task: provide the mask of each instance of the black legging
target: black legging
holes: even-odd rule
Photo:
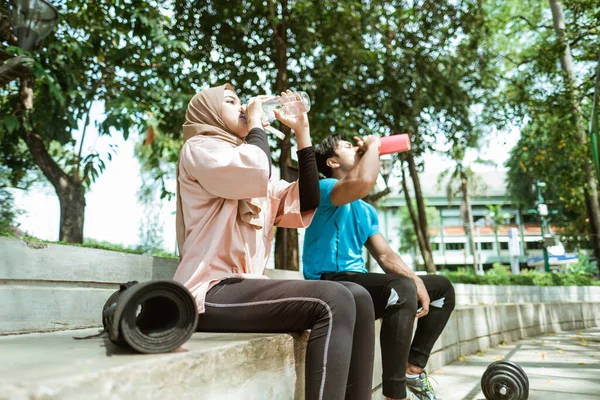
[[[427,275],[421,276],[429,295],[431,301],[445,298],[442,308],[430,306],[428,315],[418,319],[416,332],[413,340],[413,327],[417,310],[420,306],[416,294],[416,286],[410,278],[400,275],[372,273],[330,273],[322,275],[321,279],[339,282],[354,282],[366,288],[372,297],[376,318],[383,318],[380,337],[382,352],[383,380],[383,394],[388,397],[395,398],[406,398],[406,375],[407,362],[420,367],[425,368],[434,344],[441,334],[455,306],[455,297],[454,288],[447,278],[437,275]],[[387,305],[393,288],[397,294],[399,299],[392,305]]]
[[[199,316],[198,331],[275,333],[280,332],[298,332],[311,328],[307,347],[305,371],[305,398],[323,400],[351,399],[364,400],[371,398],[374,355],[374,309],[369,293],[359,285],[348,282],[285,280],[237,279],[226,279],[208,291],[206,299],[206,312]]]

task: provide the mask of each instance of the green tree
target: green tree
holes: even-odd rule
[[[569,36],[567,31],[563,6],[559,0],[549,0],[552,16],[554,29],[557,37],[557,44],[560,50],[559,56],[567,105],[571,111],[569,135],[572,140],[590,151],[589,140],[586,134],[580,96],[575,77],[575,69]],[[596,258],[600,260],[600,207],[598,195],[598,183],[594,171],[590,154],[582,159],[582,171],[584,175],[584,191],[593,247]],[[595,19],[596,28],[600,27],[600,18]],[[599,10],[596,3],[596,10]]]
[[[487,205],[488,210],[485,214],[486,218],[491,221],[491,226],[493,230],[494,234],[496,251],[498,256],[500,256],[500,250],[499,245],[498,234],[499,228],[507,223],[511,216],[510,214],[503,211],[502,209],[502,205]]]
[[[451,202],[460,194],[461,201],[460,206],[460,214],[463,221],[463,226],[468,239],[470,251],[473,257],[473,266],[474,270],[478,270],[478,254],[473,236],[474,232],[474,223],[471,202],[470,200],[472,195],[485,188],[485,184],[481,179],[473,170],[471,166],[465,162],[465,151],[469,147],[466,143],[452,147],[450,155],[455,164],[454,170],[445,170],[439,176],[438,181],[438,185],[447,179],[445,183],[448,201]],[[485,161],[477,160],[481,163],[488,163]]]
[[[218,83],[228,81],[244,96],[266,93],[277,94],[289,88],[307,91],[315,101],[310,115],[313,135],[315,141],[327,133],[314,121],[330,104],[325,102],[337,93],[332,91],[328,97],[315,96],[314,72],[323,64],[325,50],[346,42],[351,42],[345,48],[356,48],[354,40],[360,40],[359,24],[363,9],[361,2],[340,2],[328,0],[317,2],[307,0],[227,1],[175,0],[174,5],[174,14],[177,38],[189,44],[191,49],[187,56],[190,72],[187,77],[195,90]],[[276,229],[275,264],[277,268],[299,269],[297,230],[293,229]],[[278,128],[286,135],[284,140],[273,141],[273,156],[282,178],[291,182],[296,178],[295,165],[291,152],[295,139],[284,125]],[[167,177],[169,167],[165,167],[157,155],[168,153],[167,159],[176,159],[177,139],[166,135],[158,135],[154,151],[146,153],[146,162],[160,176]],[[329,88],[340,89],[334,84],[329,84]]]
[[[483,29],[485,18],[481,4],[475,0],[458,3],[425,1],[402,2],[392,5],[384,1],[370,1],[363,4],[363,15],[356,22],[362,32],[358,40],[354,40],[353,30],[348,36],[350,44],[323,47],[318,69],[313,72],[313,82],[318,98],[329,99],[322,105],[330,111],[320,109],[315,122],[324,131],[338,130],[385,135],[400,133],[410,133],[413,149],[400,157],[406,166],[414,189],[416,208],[411,214],[420,246],[428,271],[435,271],[430,245],[427,218],[418,174],[424,167],[421,155],[434,147],[440,136],[451,142],[465,140],[478,132],[470,108],[479,101],[476,95],[486,73],[486,55],[477,51],[477,44],[485,33]],[[408,208],[413,207],[413,201],[407,197]]]
[[[32,55],[35,60],[29,74],[21,79],[20,84],[11,84],[1,89],[0,113],[5,115],[0,124],[0,150],[3,158],[14,160],[9,165],[15,175],[23,175],[34,163],[53,186],[59,198],[61,211],[59,240],[69,242],[82,242],[86,191],[103,170],[111,155],[88,149],[89,143],[86,139],[92,120],[90,113],[94,105],[102,108],[107,117],[96,125],[100,135],[110,135],[119,132],[126,138],[133,132],[146,131],[150,114],[158,121],[167,120],[174,112],[181,114],[179,82],[182,61],[180,56],[186,49],[184,43],[169,39],[167,31],[171,20],[163,13],[167,1],[139,0],[100,1],[65,0],[55,3],[60,15],[59,24],[52,35]],[[12,43],[4,42],[10,52],[20,52]],[[165,130],[174,126],[165,124]]]
[[[400,220],[399,236],[401,240],[399,249],[397,250],[401,253],[410,253],[414,261],[413,269],[418,271],[418,258],[419,244],[417,236],[408,207],[405,206],[398,209],[397,216]],[[435,207],[426,207],[427,217],[430,227],[436,227],[440,230],[444,228],[440,224],[439,213]]]
[[[0,183],[0,234],[12,234],[16,226],[16,218],[20,211],[16,209],[15,210],[14,197],[10,191],[5,186]]]
[[[531,187],[536,179],[545,181],[547,185],[545,196],[551,208],[559,211],[559,215],[553,217],[553,223],[559,225],[562,233],[576,240],[590,238],[596,255],[600,257],[600,243],[598,239],[598,212],[597,185],[591,162],[591,150],[585,132],[592,99],[594,75],[598,57],[598,33],[600,26],[598,3],[590,0],[544,1],[525,0],[525,1],[489,2],[489,13],[493,28],[486,43],[490,52],[496,54],[499,74],[502,78],[496,93],[497,104],[504,104],[504,111],[496,117],[512,122],[521,127],[521,138],[506,164],[509,168],[509,193],[528,208],[535,205],[535,194]]]

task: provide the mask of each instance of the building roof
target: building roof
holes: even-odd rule
[[[466,234],[463,226],[444,226],[444,230],[443,235],[447,237],[450,236],[459,236],[464,237]],[[541,229],[540,225],[530,224],[524,224],[524,236],[541,236]],[[511,228],[518,228],[518,226],[513,224],[514,225],[503,225],[498,228],[498,237],[504,237],[508,236],[508,233]],[[493,228],[489,226],[486,226],[479,229],[479,236],[494,236]],[[439,235],[439,227],[431,227],[430,231],[431,235]],[[554,233],[557,230],[552,225],[551,229]]]

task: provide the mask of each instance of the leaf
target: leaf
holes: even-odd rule
[[[13,115],[8,115],[3,118],[3,121],[4,125],[9,133],[13,133],[15,131],[20,127],[20,123],[18,119],[18,118]]]

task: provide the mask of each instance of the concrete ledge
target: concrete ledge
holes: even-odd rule
[[[0,305],[0,335],[52,331],[100,326],[102,307],[110,295],[119,288],[119,283],[135,280],[140,282],[161,279],[172,279],[178,264],[178,260],[56,244],[31,243],[18,239],[0,237]],[[266,274],[275,279],[302,279],[302,274],[292,271],[270,270]]]
[[[171,279],[178,265],[177,260],[55,244],[31,243],[18,239],[0,237],[0,303],[7,306],[0,308],[0,334],[40,332],[98,326],[101,309],[108,296],[117,289],[119,283],[135,280]],[[553,287],[477,285],[455,284],[457,305],[476,304],[571,302],[587,302],[600,300],[600,287]],[[293,271],[267,270],[267,276],[276,279],[302,279],[302,273]]]
[[[523,338],[539,335],[548,332],[571,330],[600,326],[600,302],[586,302],[582,303],[515,304],[500,304],[484,306],[462,306],[456,309],[441,336],[433,349],[428,366],[429,370],[435,370],[457,359],[462,355],[468,355],[487,348],[495,346],[503,342],[510,342]]]
[[[478,304],[482,303],[486,304],[505,303],[538,303],[561,302],[575,302],[598,301],[600,298],[600,286],[525,286],[509,285],[511,286],[490,285],[454,284],[456,296],[456,303],[462,305]]]
[[[0,399],[77,399],[81,398],[102,399],[109,398],[156,399],[165,398],[240,399],[302,399],[305,345],[308,335],[196,333],[179,351],[162,355],[141,355],[128,353],[103,338],[75,341],[72,336],[83,336],[97,331],[88,329],[81,331],[72,331],[8,336],[0,337],[3,361],[0,365]],[[548,332],[600,326],[600,303],[554,304],[507,304],[458,308],[432,352],[428,368],[431,372],[453,361],[461,355],[466,355],[498,344]],[[379,346],[377,346],[374,382],[374,398],[380,399],[381,368]]]
[[[195,334],[184,346],[174,353],[161,355],[142,355],[128,353],[112,344],[108,339],[100,338],[78,341],[72,339],[73,334],[84,336],[97,331],[89,330],[0,337],[0,345],[3,349],[3,361],[0,367],[0,399],[106,399],[110,398],[153,399],[286,399],[300,398],[303,385],[303,372],[305,335],[223,334]]]

